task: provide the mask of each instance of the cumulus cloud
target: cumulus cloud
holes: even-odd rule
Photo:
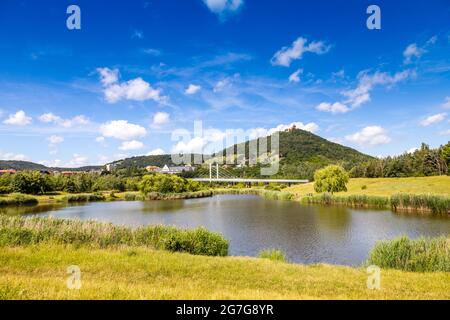
[[[298,70],[294,72],[294,73],[289,76],[289,82],[293,82],[296,83],[300,82],[300,77],[298,76],[303,73],[303,69],[298,69]]]
[[[32,122],[32,118],[27,116],[25,112],[23,110],[19,110],[21,111],[18,111],[14,114],[10,114],[8,118],[2,122],[5,124],[13,125],[24,126],[29,124]]]
[[[222,19],[224,19],[227,15],[238,12],[241,7],[243,6],[244,2],[243,0],[203,0],[204,4],[207,6],[210,11],[216,14]]]
[[[160,148],[156,148],[158,149],[155,149],[147,153],[148,156],[153,156],[164,155],[165,153],[166,152],[162,149]]]
[[[131,140],[133,141],[125,141],[120,145],[119,149],[123,151],[136,150],[142,149],[144,146],[145,145],[141,142],[136,140]]]
[[[346,113],[350,111],[350,108],[344,104],[343,104],[339,102],[333,103],[328,103],[325,102],[321,103],[315,108],[319,111],[325,112],[329,112],[333,114],[342,113]]]
[[[322,41],[315,41],[308,43],[308,39],[300,37],[293,42],[291,46],[284,47],[277,52],[275,54],[271,60],[272,65],[279,66],[289,67],[291,65],[292,61],[297,60],[302,58],[303,54],[308,52],[310,53],[321,54],[325,53],[331,48]]]
[[[71,168],[75,168],[85,166],[89,164],[89,159],[85,156],[77,154],[74,154],[71,160],[65,164],[65,166]]]
[[[105,142],[105,137],[101,136],[99,137],[98,137],[94,140],[98,143],[102,143],[101,144]]]
[[[188,141],[181,141],[179,142],[173,147],[172,152],[176,154],[181,154],[196,153],[200,154],[203,153],[203,149],[207,144],[208,143],[207,139],[200,137],[196,137]]]
[[[157,128],[161,126],[170,122],[170,116],[168,113],[162,112],[158,112],[153,116],[152,125],[152,126]]]
[[[104,88],[104,95],[107,102],[113,104],[125,99],[125,100],[140,101],[152,100],[159,103],[164,103],[167,99],[167,97],[161,95],[161,90],[153,88],[150,84],[139,77],[125,82],[119,82],[119,73],[117,69],[112,70],[108,68],[97,68],[97,72],[99,73],[101,82]]]
[[[420,122],[420,125],[423,126],[430,126],[430,125],[438,123],[444,120],[447,116],[447,114],[445,113],[440,113],[438,114],[432,115],[426,118]]]
[[[362,130],[351,135],[345,136],[346,140],[357,144],[363,146],[368,146],[366,145],[374,146],[384,144],[391,142],[391,138],[387,134],[386,130],[379,126],[369,126],[362,129]]]
[[[134,124],[130,123],[125,120],[114,120],[101,125],[100,127],[100,131],[103,137],[119,139],[120,140],[129,140],[145,136],[148,133],[144,127]]]
[[[3,160],[8,160],[23,161],[27,159],[27,157],[23,154],[17,154],[9,152],[4,153],[0,151],[0,159]]]
[[[411,77],[415,76],[415,72],[408,70],[403,71],[395,73],[394,75],[384,72],[375,72],[374,74],[370,74],[366,72],[361,72],[358,76],[358,85],[355,89],[342,92],[342,95],[348,99],[344,103],[351,104],[352,107],[358,107],[363,104],[371,101],[371,91],[377,86],[384,85],[388,86],[392,86],[399,82],[403,81]]]
[[[89,119],[86,116],[82,115],[78,115],[70,119],[65,119],[52,113],[46,113],[39,116],[39,120],[44,123],[53,123],[63,127],[68,128],[80,126],[85,125],[89,123]]]
[[[201,86],[192,84],[191,83],[188,87],[187,89],[186,87],[185,94],[188,95],[193,95],[200,91],[201,90]]]

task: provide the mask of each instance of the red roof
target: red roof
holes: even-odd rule
[[[12,169],[7,169],[9,170],[0,170],[0,173],[12,173],[10,174],[16,173],[16,170]]]

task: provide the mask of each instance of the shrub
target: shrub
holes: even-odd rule
[[[86,202],[105,201],[106,197],[102,194],[98,193],[94,194],[80,194],[68,195],[63,198],[63,200],[69,202],[69,203],[74,202]]]
[[[402,237],[389,241],[378,242],[369,254],[368,264],[376,265],[382,268],[387,268],[398,269],[406,271],[425,272],[436,272],[434,271],[450,272],[450,238],[441,237],[439,238],[422,238],[415,240],[411,240],[406,237]]]
[[[314,175],[314,181],[315,179],[314,187],[315,191],[319,193],[326,192],[332,193],[332,194],[336,192],[347,191],[346,185],[349,181],[349,175],[341,166],[331,165],[323,169],[317,170]]]
[[[14,216],[0,216],[0,246],[19,246],[32,245],[40,243],[84,245],[94,247],[104,248],[120,246],[143,246],[157,249],[188,253],[196,255],[226,256],[228,252],[228,242],[222,235],[208,231],[202,228],[191,230],[186,230],[165,226],[146,226],[135,229],[92,221],[66,220],[62,219],[33,217],[29,218]]]
[[[5,198],[0,198],[0,206],[4,206],[13,205],[17,206],[28,205],[37,205],[39,201],[35,198],[27,195],[21,194],[13,194],[9,197]]]
[[[13,192],[13,189],[11,187],[7,186],[0,186],[0,194],[8,194]]]
[[[286,262],[287,261],[285,253],[283,251],[274,249],[268,249],[270,250],[265,250],[261,251],[258,255],[259,258],[268,259],[274,261],[282,262]]]
[[[189,183],[188,180],[182,178],[175,175],[163,174],[153,174],[144,176],[139,184],[139,189],[145,196],[152,192],[165,193],[180,193],[184,192],[189,191],[189,188],[194,188],[197,186],[193,183]]]

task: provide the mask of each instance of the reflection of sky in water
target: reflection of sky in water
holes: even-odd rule
[[[366,259],[368,252],[377,240],[389,239],[402,235],[408,235],[415,238],[421,235],[436,236],[450,233],[450,218],[416,214],[395,214],[389,211],[357,210],[340,207],[306,207],[294,202],[266,200],[255,196],[245,196],[225,195],[211,198],[167,201],[131,202],[100,202],[80,206],[60,207],[42,207],[20,209],[24,213],[37,213],[63,218],[93,219],[131,226],[154,224],[174,225],[187,228],[203,226],[210,230],[220,232],[230,241],[230,254],[255,256],[260,250],[270,248],[280,248],[286,252],[291,261],[303,263],[316,263],[321,262],[338,264],[359,265]]]

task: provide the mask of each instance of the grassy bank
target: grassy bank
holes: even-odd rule
[[[228,251],[228,241],[218,234],[210,232],[202,228],[191,230],[184,230],[166,226],[149,226],[133,229],[115,225],[90,221],[68,220],[52,218],[40,218],[36,217],[26,218],[17,216],[13,217],[0,215],[0,247],[34,245],[39,243],[60,244],[70,244],[80,246],[87,246],[95,248],[106,248],[122,246],[140,246],[176,252],[185,252],[197,255],[209,255],[226,256]]]
[[[445,196],[450,196],[450,176],[437,176],[435,177],[424,177],[402,178],[365,178],[351,179],[347,186],[348,190],[347,192],[338,193],[335,195],[345,195],[343,196],[354,195],[383,196],[385,197],[396,194],[431,194]],[[312,182],[307,184],[292,186],[283,190],[284,191],[294,193],[296,197],[301,197],[310,194],[316,194]]]
[[[33,205],[37,205],[39,202],[36,198],[31,196],[20,194],[11,194],[9,195],[0,197],[0,206],[14,206]]]
[[[391,241],[378,242],[369,255],[368,263],[376,265],[382,268],[400,269],[405,271],[424,272],[434,272],[439,271],[446,272],[450,272],[450,238],[443,237],[439,238],[422,238],[415,240],[411,240],[406,237],[402,237]],[[450,282],[449,289],[450,291]]]
[[[367,271],[363,268],[354,268],[324,265],[306,266],[274,262],[267,259],[232,257],[207,257],[153,250],[142,248],[90,249],[82,247],[40,244],[36,246],[9,248],[0,249],[0,299],[450,299],[450,273],[412,273],[394,270],[381,270],[381,290],[367,290]],[[68,278],[67,268],[72,265],[80,266],[82,286],[80,290],[67,290],[66,282]]]

